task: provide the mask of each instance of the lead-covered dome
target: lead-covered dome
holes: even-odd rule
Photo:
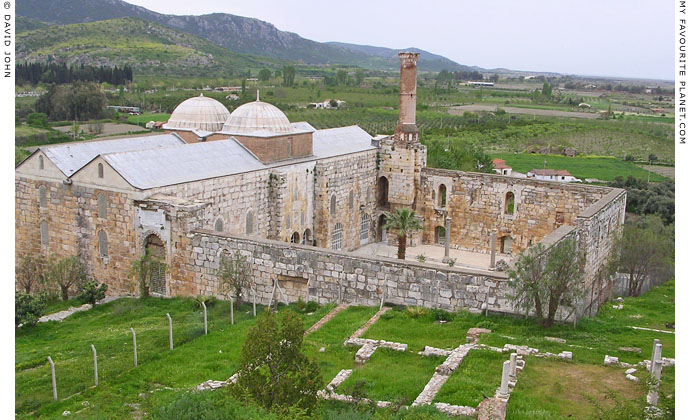
[[[172,113],[168,121],[163,128],[165,129],[202,130],[212,132],[216,132],[220,131],[230,114],[223,104],[212,98],[204,97],[202,93],[199,97],[194,97],[186,100],[179,104]]]
[[[227,133],[248,134],[256,132],[286,133],[293,131],[289,120],[281,110],[271,104],[257,100],[253,102],[247,103],[239,107],[230,114],[223,126],[222,131]]]

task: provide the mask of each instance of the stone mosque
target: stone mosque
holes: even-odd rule
[[[547,247],[572,236],[584,260],[586,298],[574,306],[575,317],[591,314],[611,295],[611,283],[601,274],[616,230],[624,223],[626,191],[614,188],[543,181],[490,174],[426,168],[426,147],[421,144],[416,123],[416,53],[401,53],[399,120],[393,136],[373,136],[357,126],[317,130],[306,122],[292,122],[276,107],[258,98],[230,112],[218,101],[201,95],[179,103],[159,134],[41,146],[15,169],[16,263],[29,254],[63,257],[77,255],[96,281],[108,283],[108,294],[136,295],[138,283],[129,275],[131,264],[148,249],[165,260],[167,268],[153,279],[149,288],[154,296],[221,294],[216,272],[221,254],[237,250],[247,257],[252,274],[252,290],[264,304],[274,297],[274,284],[279,284],[284,300],[314,300],[323,303],[337,300],[360,304],[378,304],[381,299],[398,304],[479,311],[514,312],[507,298],[509,287],[506,273],[496,268],[496,258],[509,262],[531,245],[541,242]],[[385,212],[403,207],[414,209],[424,228],[408,237],[410,259],[403,261],[389,258],[396,232],[385,232]],[[423,251],[430,257],[425,261],[413,257]]]

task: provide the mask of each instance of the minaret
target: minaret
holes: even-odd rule
[[[416,124],[416,82],[418,53],[402,52],[398,54],[401,62],[400,77],[399,121],[395,131],[396,140],[408,143],[414,143],[418,142],[418,132]]]
[[[426,147],[419,142],[419,135],[416,123],[416,69],[418,53],[402,52],[398,54],[401,62],[400,83],[400,95],[399,118],[394,135],[381,141],[379,153],[381,161],[377,183],[378,196],[387,195],[387,200],[379,199],[379,203],[383,203],[392,210],[398,207],[408,207],[415,208],[417,191],[420,184],[421,170],[426,166]]]

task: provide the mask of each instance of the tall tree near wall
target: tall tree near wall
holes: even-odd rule
[[[581,257],[577,249],[577,242],[573,239],[566,239],[548,249],[544,248],[542,244],[536,244],[521,254],[516,263],[515,270],[509,270],[510,285],[514,292],[509,296],[512,303],[518,308],[528,313],[533,311],[540,325],[548,328],[553,325],[558,308],[565,304],[574,305],[583,294],[582,284]]]
[[[15,267],[17,281],[24,290],[26,294],[30,294],[34,288],[42,284],[45,278],[45,272],[46,260],[40,255],[28,255]]]
[[[239,253],[239,250],[231,254],[227,253],[222,253],[217,274],[221,284],[221,288],[227,296],[234,294],[234,298],[239,307],[242,302],[243,291],[249,287],[250,280],[248,263],[246,257]]]
[[[385,212],[386,222],[384,229],[389,229],[397,231],[398,245],[398,259],[405,259],[406,249],[406,243],[408,234],[409,234],[422,229],[421,223],[417,218],[414,211],[408,208],[398,208],[395,213]]]
[[[655,278],[663,280],[671,277],[673,273],[673,226],[664,226],[661,218],[655,215],[648,215],[636,222],[625,224],[622,233],[616,237],[607,268],[610,275],[621,271],[629,276],[628,291],[629,296],[640,296],[643,286],[649,279]]]
[[[85,281],[87,277],[86,268],[79,260],[77,256],[72,256],[59,259],[52,258],[48,266],[46,276],[48,281],[57,285],[60,289],[62,300],[69,300],[69,289],[73,286]]]

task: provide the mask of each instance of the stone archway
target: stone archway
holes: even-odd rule
[[[291,237],[290,242],[290,243],[299,244],[300,242],[300,235],[298,232],[294,232]]]
[[[388,205],[389,182],[385,176],[381,176],[378,180],[377,185],[377,205],[380,207],[387,207]]]
[[[145,252],[147,251],[153,257],[161,261],[162,263],[153,269],[149,286],[149,291],[154,294],[161,295],[167,295],[165,269],[166,251],[164,242],[159,236],[154,233],[150,233],[145,238],[143,243]]]
[[[386,223],[386,218],[385,214],[381,214],[378,219],[377,221],[376,232],[376,238],[378,242],[387,242],[386,235],[387,237],[387,232],[384,228],[384,227]]]

